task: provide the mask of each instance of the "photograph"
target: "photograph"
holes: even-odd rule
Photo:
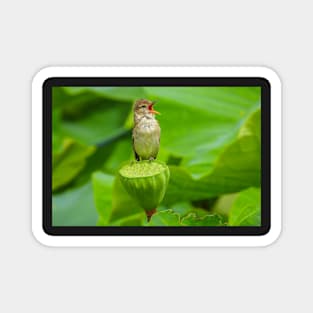
[[[52,91],[52,226],[92,226],[96,227],[117,226],[141,226],[145,227],[176,226],[225,226],[229,227],[248,226],[261,226],[261,87],[253,86],[122,86],[103,87],[97,86],[53,86]]]

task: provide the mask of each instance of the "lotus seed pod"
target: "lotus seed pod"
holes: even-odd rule
[[[157,161],[141,161],[137,162],[133,162],[125,165],[118,171],[123,185],[126,190],[133,199],[146,211],[148,219],[149,220],[151,216],[155,211],[158,206],[163,199],[167,188],[170,174],[168,166],[164,163]]]

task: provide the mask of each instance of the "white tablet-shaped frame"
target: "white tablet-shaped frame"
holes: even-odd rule
[[[279,237],[281,230],[281,131],[282,124],[281,119],[281,86],[280,79],[274,71],[265,67],[49,67],[41,70],[35,75],[32,85],[32,230],[35,237],[42,244],[49,246],[58,246],[123,247],[212,247],[266,246],[272,243]],[[43,225],[43,96],[43,86],[46,80],[56,77],[82,77],[86,78],[109,77],[113,78],[134,77],[157,77],[212,78],[243,78],[256,77],[267,80],[270,85],[270,118],[271,132],[270,136],[271,170],[270,229],[265,235],[246,235],[242,236],[226,235],[221,236],[215,235],[193,236],[194,235],[174,236],[159,235],[153,236],[122,236],[100,235],[90,236],[86,235],[72,236],[52,235],[45,232]]]

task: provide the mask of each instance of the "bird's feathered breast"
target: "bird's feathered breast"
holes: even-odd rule
[[[139,156],[143,159],[148,159],[151,157],[155,158],[158,153],[160,141],[160,127],[157,120],[153,118],[147,118],[143,117],[139,122],[135,124],[133,131],[133,139],[134,149]]]
[[[160,133],[160,128],[159,124],[157,120],[153,118],[149,118],[143,117],[136,124],[134,128],[133,132],[146,133]]]

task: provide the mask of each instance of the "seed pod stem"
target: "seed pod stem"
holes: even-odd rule
[[[147,216],[147,221],[149,222],[151,219],[152,215],[156,213],[157,209],[156,211],[156,208],[148,211],[145,211]]]

